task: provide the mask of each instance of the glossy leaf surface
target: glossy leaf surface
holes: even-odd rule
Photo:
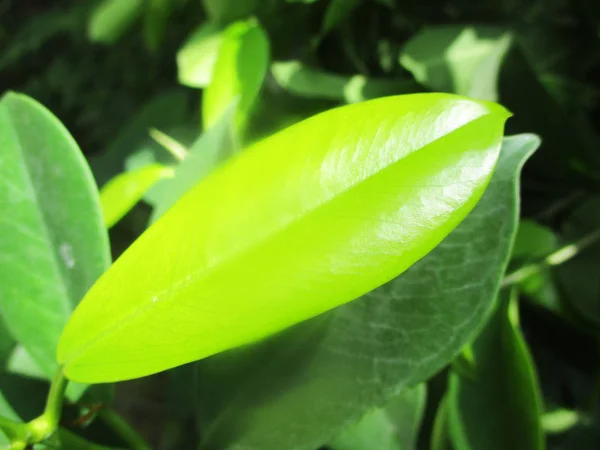
[[[104,224],[109,228],[119,221],[136,203],[140,201],[149,188],[162,179],[168,178],[174,176],[174,169],[169,167],[157,164],[151,164],[134,171],[126,172],[118,175],[103,186],[100,192],[100,197],[103,213]]]
[[[500,304],[483,331],[473,345],[475,376],[471,378],[455,372],[450,376],[448,398],[449,429],[452,442],[455,450],[503,450],[508,449],[521,450],[540,450],[545,448],[543,433],[541,426],[541,402],[539,388],[532,360],[518,325],[516,298],[510,298],[507,290],[500,297]]]
[[[426,394],[426,387],[423,383],[413,388],[406,390],[391,400],[386,407],[377,409],[366,414],[358,423],[351,426],[334,439],[327,447],[333,450],[412,450],[416,449],[416,441],[425,408]]]
[[[239,98],[236,120],[239,126],[243,128],[252,107],[259,93],[268,68],[269,60],[269,43],[266,35],[259,24],[253,19],[242,22],[236,22],[224,30],[222,40],[214,67],[211,81],[204,91],[202,103],[202,117],[204,129],[208,129],[215,124],[224,113],[232,102]]]
[[[11,333],[27,350],[47,375],[51,376],[56,369],[55,354],[59,336],[72,310],[92,284],[110,264],[107,233],[102,223],[97,190],[83,156],[72,138],[56,118],[42,106],[24,95],[9,93],[0,100],[0,146],[2,150],[0,170],[0,210],[5,211],[0,221],[0,310]]]
[[[258,344],[211,357],[197,363],[200,425],[200,434],[206,449],[267,450],[314,450],[370,411],[384,404],[406,386],[424,381],[450,362],[465,345],[472,340],[486,318],[505,270],[518,218],[518,180],[521,164],[540,143],[536,136],[522,135],[505,139],[497,168],[484,196],[473,211],[439,246],[399,277],[361,298]]]
[[[298,61],[275,62],[270,70],[279,84],[291,93],[304,97],[329,99],[353,103],[384,96],[411,93],[421,90],[419,84],[406,80],[374,79],[362,75],[344,76],[315,69],[305,66]]]
[[[435,91],[451,92],[485,100],[497,100],[497,81],[501,63],[511,41],[510,35],[502,30],[490,27],[441,26],[425,29],[408,41],[400,57],[400,64],[412,73],[419,82]]]
[[[441,94],[422,94],[385,98],[331,110],[300,123],[254,145],[197,185],[134,243],[88,293],[65,329],[57,356],[68,377],[76,381],[95,382],[133,378],[153,373],[257,340],[347,302],[394,278],[435,247],[472,209],[487,186],[498,157],[504,123],[509,114],[500,105]]]
[[[203,25],[194,31],[177,53],[178,78],[180,83],[190,87],[203,88],[209,85],[211,81],[214,67],[219,51],[222,39],[221,29],[216,24],[208,23]]]

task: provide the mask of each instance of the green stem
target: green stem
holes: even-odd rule
[[[68,381],[64,376],[60,368],[52,381],[47,399],[45,410],[42,415],[26,424],[29,434],[29,443],[37,443],[49,437],[55,431],[58,426],[60,419],[63,400]]]
[[[542,271],[550,267],[557,266],[571,259],[581,252],[581,251],[600,240],[600,229],[597,229],[575,242],[565,246],[554,252],[549,255],[540,262],[525,265],[505,277],[502,282],[502,287],[517,284]]]
[[[121,417],[115,412],[111,410],[103,410],[99,412],[99,416],[125,441],[132,450],[151,450],[151,448],[139,434]]]

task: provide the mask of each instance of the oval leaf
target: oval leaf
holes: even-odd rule
[[[136,170],[120,174],[109,181],[102,189],[100,193],[104,222],[108,228],[112,227],[116,223],[131,210],[135,204],[141,200],[148,189],[161,179],[172,177],[175,169],[158,164],[151,164]]]
[[[259,93],[268,68],[269,58],[269,42],[266,35],[256,20],[252,19],[247,21],[234,23],[224,31],[217,59],[214,65],[211,82],[204,91],[202,103],[202,116],[204,129],[208,129],[215,124],[224,113],[232,102],[239,98],[236,120],[237,125],[242,128],[247,120],[251,109]]]
[[[424,94],[385,98],[332,110],[300,123],[258,143],[203,180],[136,241],[90,291],[64,330],[57,358],[73,380],[100,382],[133,378],[153,373],[257,340],[354,299],[398,275],[431,250],[469,213],[484,191],[498,157],[506,111],[498,105],[445,94]]]
[[[2,163],[0,167],[0,210],[4,212],[0,224],[0,309],[8,328],[49,377],[56,371],[55,353],[60,334],[72,310],[92,284],[111,263],[106,230],[102,222],[97,190],[83,155],[67,131],[53,115],[38,103],[22,95],[9,93],[0,100],[0,147],[2,151]]]
[[[210,357],[190,367],[197,373],[196,398],[203,399],[198,409],[200,435],[205,449],[288,450],[313,450],[326,443],[349,424],[357,421],[368,412],[384,404],[406,386],[426,380],[450,362],[466,343],[471,341],[485,320],[505,270],[518,216],[518,183],[520,167],[540,142],[534,135],[522,135],[504,139],[501,155],[489,186],[477,206],[455,230],[430,253],[400,276],[359,299],[262,342]]]

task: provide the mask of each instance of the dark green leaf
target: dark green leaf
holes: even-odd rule
[[[600,326],[600,276],[600,241],[588,248],[581,250],[579,254],[569,261],[556,268],[557,280],[563,292],[565,299],[577,315],[589,324],[593,324],[596,327]],[[567,219],[563,229],[563,237],[569,241],[576,241],[591,233],[597,233],[600,228],[600,197],[594,196],[577,208]]]
[[[335,28],[340,24],[345,21],[360,4],[363,0],[331,0],[326,10],[322,26],[322,34],[326,34]]]
[[[148,49],[154,52],[158,50],[164,38],[168,20],[173,6],[173,0],[146,0],[145,5],[143,30],[145,42]]]
[[[360,299],[258,345],[212,357],[199,363],[199,392],[202,436],[207,449],[265,450],[285,448],[291,450],[313,450],[371,409],[382,404],[404,386],[425,380],[456,356],[485,320],[505,269],[517,223],[518,175],[523,162],[540,143],[532,134],[505,138],[497,169],[485,194],[471,214],[434,250],[400,277]]]
[[[98,194],[88,167],[79,149],[67,131],[51,113],[31,99],[20,94],[8,93],[0,100],[0,137],[2,152],[2,163],[0,167],[0,210],[4,212],[0,224],[0,299],[0,310],[7,326],[16,339],[24,346],[47,376],[52,376],[56,370],[55,354],[59,336],[71,312],[88,289],[110,264],[107,232],[102,222]]]
[[[202,0],[211,20],[222,25],[226,25],[238,19],[245,19],[257,9],[264,0]]]
[[[408,389],[391,399],[387,406],[367,413],[358,423],[349,427],[334,439],[328,446],[331,450],[414,450],[416,446],[416,441],[425,407],[426,393],[426,387],[423,383],[413,388]]]
[[[456,450],[540,450],[545,448],[541,420],[541,401],[538,383],[532,360],[518,325],[517,313],[516,290],[511,299],[508,291],[503,291],[499,298],[499,304],[483,331],[477,338],[472,347],[475,365],[475,378],[466,377],[456,372],[450,374],[448,393],[449,428],[452,442]]]
[[[123,171],[125,161],[130,155],[143,148],[148,148],[156,155],[155,162],[161,162],[172,161],[167,152],[151,139],[149,132],[153,127],[162,131],[169,132],[174,128],[185,123],[188,112],[188,98],[183,90],[175,90],[162,93],[148,101],[132,119],[132,120],[124,125],[121,133],[117,135],[111,145],[103,151],[101,155],[89,159],[97,183],[100,187],[111,178]]]

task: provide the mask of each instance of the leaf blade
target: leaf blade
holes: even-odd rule
[[[484,190],[497,159],[506,112],[501,106],[440,94],[424,94],[380,99],[332,110],[312,118],[256,144],[197,185],[135,243],[94,286],[65,329],[58,355],[67,375],[77,381],[120,379],[154,372],[253,341],[328,310],[362,294],[397,275],[434,247],[472,208]],[[201,331],[196,320],[180,322],[199,307],[209,319]],[[149,333],[150,328],[164,328],[167,317],[178,321],[177,332]],[[156,345],[154,356],[140,355],[140,343]],[[158,242],[175,251],[158,254],[152,242]],[[205,221],[195,224],[200,200]],[[194,339],[195,347],[182,346],[182,340]],[[367,117],[368,123],[348,129],[347,123],[358,124]],[[119,358],[118,367],[109,361],[111,357]],[[165,263],[173,267],[161,275]],[[255,177],[266,170],[259,183]],[[176,312],[170,306],[177,299]],[[315,239],[312,230],[321,230]],[[253,301],[241,300],[249,294]],[[236,283],[228,282],[235,273]],[[122,277],[130,278],[125,286]],[[290,298],[282,303],[278,298]]]
[[[32,99],[19,94],[9,93],[0,100],[0,134],[4,142],[3,184],[0,193],[0,209],[11,212],[10,219],[1,221],[2,253],[5,257],[0,262],[0,284],[3,294],[0,307],[10,331],[25,347],[48,376],[52,376],[56,368],[55,353],[60,333],[72,310],[90,286],[110,264],[110,258],[107,233],[102,224],[96,188],[84,158],[71,136],[51,113]],[[30,131],[34,125],[36,133]]]

